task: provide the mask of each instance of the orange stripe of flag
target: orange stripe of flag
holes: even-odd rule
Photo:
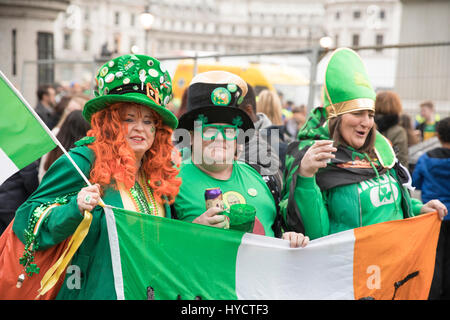
[[[354,229],[355,236],[353,280],[355,299],[368,298],[373,298],[377,300],[388,300],[393,299],[395,294],[395,300],[402,300],[409,299],[418,300],[427,299],[433,277],[436,251],[441,223],[437,213],[435,212],[403,220],[397,220]],[[395,283],[400,284],[406,279],[407,280],[395,290]]]

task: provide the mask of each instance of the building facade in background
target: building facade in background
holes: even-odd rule
[[[403,99],[404,107],[409,110],[419,113],[419,103],[426,100],[432,100],[438,112],[442,117],[450,116],[450,45],[400,50],[398,58],[398,66],[396,74],[395,89]],[[450,43],[450,1],[446,0],[401,0],[403,10],[399,39],[400,43]]]
[[[56,22],[55,31],[59,36],[55,43],[59,58],[71,58],[74,53],[86,59],[100,56],[101,51],[116,54],[128,53],[133,51],[158,56],[167,56],[201,51],[222,53],[255,52],[281,50],[293,50],[317,45],[320,38],[328,35],[333,41],[333,46],[367,46],[393,44],[398,42],[401,8],[399,0],[359,0],[355,1],[341,0],[284,0],[280,1],[264,0],[193,0],[178,0],[152,1],[138,0],[131,2],[123,0],[101,0],[93,2],[88,0],[72,0],[67,12],[60,14]],[[150,12],[153,16],[153,20],[147,31],[140,18],[143,12]]]
[[[361,0],[355,1],[333,0],[283,0],[275,2],[271,0],[193,0],[144,1],[102,0],[94,2],[86,0],[72,0],[67,12],[59,14],[54,31],[58,35],[55,44],[58,59],[69,60],[75,55],[81,61],[105,61],[111,56],[129,53],[144,53],[158,57],[189,56],[216,53],[228,54],[252,52],[264,52],[286,50],[296,50],[318,45],[321,38],[327,36],[332,39],[331,47],[342,46],[370,46],[397,43],[401,8],[398,0]],[[361,54],[370,61],[368,68],[372,70],[376,88],[393,88],[396,54],[391,51],[375,50]],[[98,65],[80,64],[71,68],[65,68],[59,73],[57,78],[66,82],[72,79],[87,80]],[[284,59],[304,71],[309,72],[308,60]],[[146,27],[141,18],[144,12],[151,12],[153,19]]]
[[[328,36],[330,47],[359,47],[391,45],[401,43],[419,43],[449,39],[448,0],[442,0],[318,0],[226,0],[137,0],[133,1],[119,0],[84,0],[42,1],[0,0],[0,32],[3,42],[0,48],[0,68],[34,106],[36,102],[36,90],[39,83],[58,82],[70,86],[82,83],[87,88],[93,88],[92,79],[99,65],[112,57],[128,53],[139,53],[152,55],[158,58],[219,53],[224,54],[296,50],[319,45],[320,40]],[[438,88],[448,86],[447,62],[438,57],[428,57],[429,50],[419,59],[436,65],[434,74],[444,80],[437,85],[423,84],[413,90],[411,82],[419,74],[426,74],[432,72],[410,67],[411,59],[405,50],[379,48],[357,51],[364,59],[374,86],[377,90],[397,89],[406,100],[416,101],[430,92],[430,99],[448,100],[448,90]],[[283,63],[291,63],[303,71],[309,72],[309,61],[305,55],[298,60],[287,57],[277,58]],[[326,63],[321,61],[317,70],[317,82],[319,87]],[[49,64],[36,62],[54,59],[59,62]],[[151,13],[151,19],[143,19],[145,13]]]
[[[55,44],[55,40],[58,36],[55,32],[54,28],[56,20],[60,12],[65,12],[70,3],[70,0],[48,0],[44,1],[32,0],[0,0],[0,37],[1,41],[0,52],[0,69],[13,84],[24,94],[29,98],[30,103],[34,106],[36,101],[36,89],[39,84],[51,83],[55,81],[54,65],[46,64],[36,65],[35,63],[31,69],[25,66],[26,61],[48,60],[54,59],[57,54]],[[24,90],[25,86],[29,90]]]
[[[322,26],[324,11],[322,1],[284,0],[276,2],[265,0],[254,0],[242,1],[202,0],[192,1],[182,0],[152,1],[137,0],[132,2],[121,0],[100,0],[95,2],[86,0],[73,0],[66,13],[61,14],[56,21],[55,31],[60,33],[59,38],[55,43],[60,58],[70,57],[74,52],[87,59],[98,57],[102,51],[120,55],[128,52],[144,53],[157,56],[165,56],[197,51],[228,53],[242,52],[298,49],[315,44],[326,33]],[[151,25],[146,29],[141,20],[141,15],[144,11],[154,15]]]
[[[376,1],[362,0],[357,1],[339,0],[327,0],[325,4],[325,14],[324,21],[327,34],[333,41],[334,47],[370,47],[377,46],[394,45],[399,43],[399,38],[401,14],[401,3],[397,0],[380,0]],[[373,85],[377,90],[393,89],[394,85],[398,51],[386,49],[372,49],[370,50],[359,50],[358,54],[363,58]],[[320,69],[319,76],[323,74],[326,65],[322,65]]]
[[[324,6],[325,10],[325,15],[324,20],[327,31],[327,35],[332,38],[335,47],[343,47],[380,46],[388,44],[397,44],[399,39],[400,22],[401,14],[401,3],[397,0],[381,0],[377,1],[363,0],[356,1],[340,0],[327,0]],[[381,50],[377,50],[375,54],[385,54]]]

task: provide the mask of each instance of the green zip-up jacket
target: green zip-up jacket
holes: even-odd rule
[[[419,200],[410,198],[408,190],[404,187],[400,187],[401,195],[401,211],[396,214],[390,210],[385,210],[382,215],[374,215],[372,210],[362,212],[363,204],[360,197],[357,184],[351,184],[336,187],[326,191],[321,191],[314,178],[309,178],[298,176],[297,183],[295,189],[295,200],[301,213],[305,230],[305,234],[312,239],[347,230],[377,223],[411,217],[419,214],[422,204]],[[396,175],[394,170],[390,170],[389,174],[396,180]]]
[[[73,234],[83,218],[78,209],[77,200],[77,194],[86,184],[67,157],[63,155],[50,167],[37,190],[17,210],[13,226],[13,230],[20,240],[25,244],[24,232],[27,228],[29,219],[34,210],[42,204],[54,203],[58,197],[67,196],[68,200],[66,204],[53,208],[41,228],[37,238],[40,250],[48,248],[61,242]],[[102,207],[96,206],[92,212],[92,221],[88,234],[72,259],[71,265],[79,268],[68,268],[63,284],[56,299],[72,300],[76,299],[89,300],[113,300],[117,299],[115,291],[110,250],[105,213]],[[84,145],[72,149],[69,154],[84,174],[88,177],[95,158],[93,151]],[[102,198],[107,205],[123,208],[122,200],[119,192],[113,188],[106,188]],[[71,277],[76,272],[70,270],[79,270],[81,274],[81,280],[79,284]],[[170,218],[170,207],[165,205],[166,216]]]
[[[363,189],[371,187],[380,195],[382,188],[378,174],[371,180],[362,175],[357,178],[359,182],[344,181],[348,176],[345,172],[332,177],[334,181],[326,181],[326,175],[322,176],[321,185],[327,184],[332,186],[320,188],[317,182],[317,175],[311,178],[303,177],[298,174],[299,161],[308,147],[313,144],[315,140],[324,139],[329,139],[328,128],[325,111],[321,108],[316,108],[311,114],[307,122],[300,132],[298,137],[300,142],[290,146],[286,159],[285,186],[283,193],[283,198],[280,204],[281,213],[285,221],[288,230],[294,230],[298,232],[303,232],[312,239],[355,228],[382,222],[410,217],[418,215],[423,204],[419,200],[411,198],[409,193],[398,173],[400,169],[397,165],[390,169],[383,170],[388,192],[392,192],[394,201],[395,212],[390,206],[383,210],[382,206],[371,206],[366,198],[361,198]],[[394,159],[394,155],[386,154],[386,158]],[[390,148],[385,148],[382,152],[389,152]],[[375,179],[375,183],[370,182]]]

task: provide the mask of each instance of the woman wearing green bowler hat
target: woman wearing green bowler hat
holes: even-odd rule
[[[234,213],[233,204],[248,205],[256,209],[253,228],[248,231],[258,234],[275,237],[275,233],[273,228],[277,213],[276,206],[274,199],[266,184],[258,172],[246,163],[238,161],[238,135],[243,131],[253,129],[253,123],[246,112],[237,107],[247,91],[247,85],[241,78],[231,73],[220,71],[212,71],[199,74],[193,79],[188,89],[188,100],[187,111],[179,120],[179,127],[191,131],[191,155],[185,156],[180,168],[180,176],[183,181],[175,201],[174,208],[178,219],[219,228],[233,228],[233,224],[239,219],[233,220],[233,214],[230,222],[225,215],[220,214],[224,208],[214,206],[206,210],[205,199],[205,190],[212,188],[221,188],[224,206]],[[289,240],[291,247],[304,247],[308,242],[308,238],[296,232],[289,232],[282,235],[283,239]],[[246,214],[246,209],[242,208],[242,213]]]
[[[178,192],[181,182],[177,175],[179,170],[173,166],[171,136],[177,125],[177,119],[165,106],[171,97],[171,79],[169,75],[156,59],[142,55],[124,55],[109,61],[100,68],[96,80],[99,88],[95,93],[96,97],[87,102],[82,114],[91,124],[91,128],[86,137],[77,142],[77,146],[69,151],[70,156],[93,185],[88,186],[65,155],[59,158],[49,169],[37,190],[17,211],[13,229],[22,242],[34,241],[34,246],[44,250],[61,242],[73,234],[82,220],[85,209],[91,212],[93,217],[88,234],[72,258],[71,265],[79,267],[82,278],[80,286],[75,289],[65,280],[56,297],[58,299],[116,299],[105,214],[99,203],[101,198],[105,204],[151,215],[171,217],[170,206]],[[33,231],[35,219],[31,219],[52,205],[51,212],[40,227],[40,232],[35,240],[23,235]]]
[[[375,93],[368,79],[364,65],[358,55],[350,49],[343,48],[335,51],[328,62],[325,78],[324,97],[324,106],[313,110],[307,122],[299,134],[299,142],[290,145],[286,164],[288,177],[280,207],[288,229],[303,232],[313,239],[346,230],[382,222],[401,219],[427,212],[437,211],[442,219],[448,212],[446,207],[438,200],[432,200],[424,205],[419,200],[410,198],[411,178],[408,172],[398,161],[389,141],[377,131],[374,121],[375,105]]]

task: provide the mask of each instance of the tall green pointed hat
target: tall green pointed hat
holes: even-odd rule
[[[155,58],[143,55],[127,54],[113,59],[101,66],[96,77],[97,87],[94,92],[95,97],[86,103],[83,110],[83,116],[89,123],[93,114],[115,103],[122,102],[127,102],[141,104],[155,111],[161,116],[163,123],[174,129],[178,126],[178,121],[175,115],[166,107],[172,96],[172,81],[168,72],[160,62]]]
[[[328,118],[333,118],[343,114],[359,110],[368,110],[375,111],[375,102],[376,94],[368,78],[366,69],[359,55],[354,51],[348,48],[339,48],[332,53],[326,69],[324,88],[324,106],[327,110]]]

